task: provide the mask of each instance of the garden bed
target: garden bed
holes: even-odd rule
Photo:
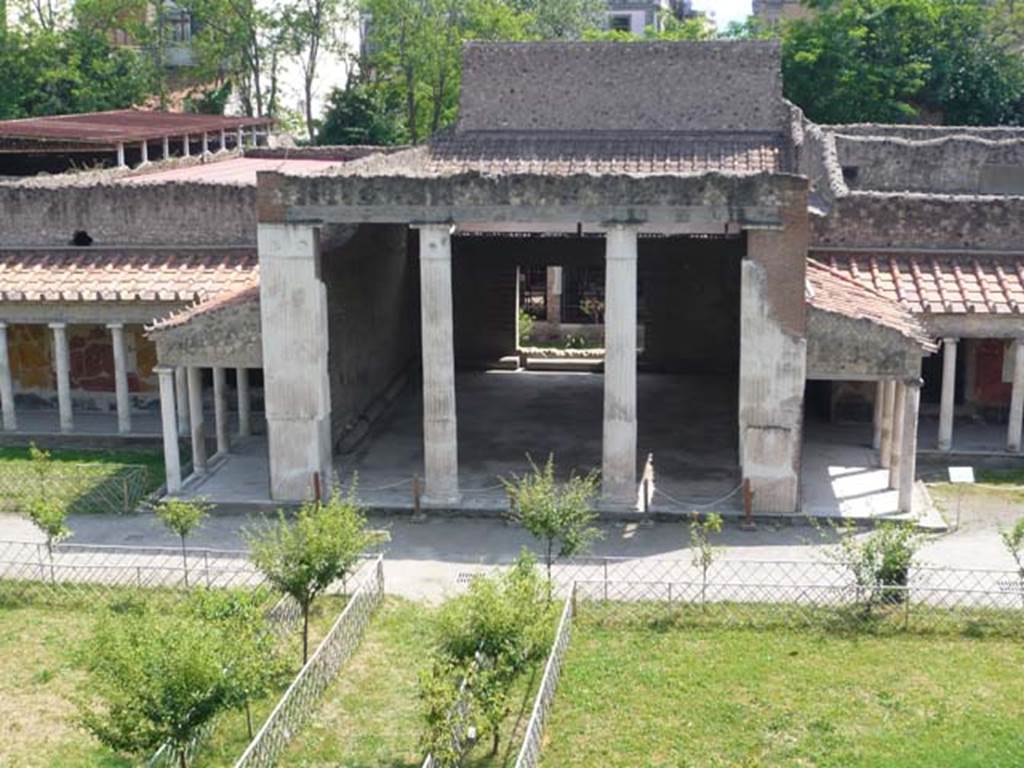
[[[675,624],[670,618],[603,623],[581,616],[576,622],[544,738],[543,766],[725,766],[729,765],[878,767],[1014,766],[1024,752],[1024,699],[1019,694],[1019,671],[1024,665],[1024,648],[1017,640],[995,637],[976,638],[959,635],[914,635],[832,634],[814,630],[752,629]]]

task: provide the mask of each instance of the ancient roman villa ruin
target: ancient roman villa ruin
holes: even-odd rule
[[[774,42],[471,44],[466,48],[459,123],[422,146],[382,150],[360,147],[274,148],[265,128],[241,123],[177,126],[169,114],[152,130],[84,135],[103,115],[0,123],[0,154],[38,171],[52,150],[115,154],[119,168],[0,179],[0,397],[6,441],[54,435],[86,442],[163,439],[167,492],[232,504],[268,505],[307,498],[335,478],[358,474],[361,497],[378,508],[502,509],[499,479],[552,452],[562,469],[600,470],[605,511],[676,511],[711,502],[743,509],[742,481],[755,514],[866,508],[871,514],[909,514],[928,500],[914,483],[917,452],[1018,453],[1024,417],[1024,129],[812,124],[783,99],[779,48]],[[517,338],[523,269],[587,269],[603,278],[603,354],[536,358]],[[869,493],[843,491],[854,476],[875,478]]]

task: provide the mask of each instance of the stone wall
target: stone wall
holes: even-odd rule
[[[193,183],[163,183],[128,185],[114,183],[66,184],[24,182],[15,184],[0,184],[0,246],[50,246],[69,245],[76,230],[87,232],[96,245],[252,245],[256,238],[255,187]]]
[[[324,233],[321,269],[327,292],[329,336],[329,367],[332,440],[338,441],[370,405],[415,361],[418,350],[418,309],[416,262],[410,255],[410,245],[415,243],[404,226],[362,225],[343,243],[332,246],[330,230]]]
[[[155,343],[160,363],[165,365],[206,367],[214,365],[230,368],[262,368],[262,347],[259,290],[257,286],[218,302],[210,308],[189,318],[187,322],[151,331],[150,336]]]
[[[856,175],[847,173],[847,182],[854,189],[886,191],[918,191],[938,193],[977,194],[1024,193],[1024,138],[993,139],[964,135],[922,140],[913,140],[897,137],[853,137],[839,134],[835,137],[839,163],[843,168],[856,169]]]
[[[783,100],[779,43],[766,41],[721,41],[713,42],[613,43],[472,43],[465,46],[459,129],[464,130],[635,130],[696,131],[710,130],[782,132],[788,118]]]
[[[814,379],[846,379],[876,377],[904,378],[919,375],[921,352],[920,347],[897,332],[866,320],[859,320],[811,307],[808,312],[807,349],[807,377]]]

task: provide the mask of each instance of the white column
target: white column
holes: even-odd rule
[[[0,408],[2,408],[2,425],[4,430],[13,431],[17,429],[17,422],[15,409],[13,379],[8,347],[7,328],[6,323],[0,323]]]
[[[209,136],[207,132],[202,132],[202,141],[201,145],[202,149],[202,154],[204,157],[209,154]]]
[[[177,366],[175,370],[176,413],[178,424],[178,433],[180,437],[187,437],[190,433],[189,401],[187,375],[187,369],[183,366]]]
[[[326,289],[320,277],[319,231],[310,225],[261,223],[258,227],[258,249],[260,265],[260,301],[264,374],[264,386],[270,468],[270,490],[273,500],[305,500],[312,496],[314,473],[319,476],[321,488],[329,488],[332,460],[330,383],[328,370],[329,344]]]
[[[175,376],[175,370],[168,366],[157,366],[154,370],[158,374],[160,395],[163,445],[167,494],[179,492],[181,486],[181,471],[176,413]]]
[[[190,138],[187,134],[182,137],[182,157],[190,157]]]
[[[52,323],[48,326],[53,330],[54,354],[54,360],[57,384],[59,416],[61,432],[68,433],[73,430],[73,418],[70,381],[70,367],[69,348],[65,323]]]
[[[890,463],[890,488],[899,489],[902,476],[901,464],[903,460],[905,414],[906,406],[906,385],[902,382],[896,382],[893,415],[892,445]]]
[[[236,149],[242,149],[244,146],[244,131],[240,126],[237,131]]]
[[[228,417],[226,391],[226,372],[224,368],[219,366],[212,369],[213,377],[213,386],[216,444],[217,453],[225,453],[229,452]]]
[[[167,161],[170,157],[170,142],[169,137],[165,136],[162,139],[162,159]]]
[[[115,393],[119,433],[124,434],[131,432],[130,398],[128,387],[127,366],[123,323],[114,323],[106,325],[111,333],[114,364]]]
[[[221,128],[219,136],[219,151],[227,151],[226,138],[226,130],[222,129]]]
[[[243,367],[236,368],[236,379],[237,401],[239,428],[238,433],[240,437],[246,437],[251,435],[251,403],[248,370]]]
[[[253,126],[251,130],[251,147],[259,147],[258,130],[257,126]]]
[[[189,402],[193,472],[198,475],[206,474],[207,469],[207,458],[205,440],[205,427],[203,415],[201,368],[190,366],[187,371]]]
[[[938,449],[945,451],[950,451],[952,443],[954,412],[957,339],[951,338],[943,338],[943,369],[941,387],[940,413],[938,437]]]
[[[883,381],[884,389],[884,394],[881,430],[881,443],[879,451],[879,463],[882,468],[889,468],[891,463],[893,427],[893,416],[895,405],[895,398],[896,382],[891,380]]]
[[[1012,387],[1007,436],[1007,449],[1012,452],[1019,452],[1021,448],[1022,420],[1024,416],[1024,340],[1018,338],[1012,344],[1013,367]]]
[[[635,508],[637,496],[636,467],[637,435],[636,411],[637,291],[637,230],[631,227],[611,226],[606,234],[605,345],[602,474],[602,491],[605,499],[614,504],[625,504]]]
[[[917,379],[906,383],[904,387],[905,394],[904,401],[901,458],[900,456],[900,479],[898,493],[898,511],[902,513],[912,513],[916,466],[917,437],[921,381]]]
[[[872,450],[879,451],[881,447],[882,427],[882,420],[884,407],[885,383],[882,379],[876,383],[873,405],[873,425]]]
[[[435,506],[454,505],[459,501],[457,430],[454,355],[452,278],[450,226],[425,226],[420,230],[421,310],[424,416],[425,502]]]
[[[141,141],[140,144],[140,166],[149,162],[148,151],[148,145],[147,141]]]
[[[116,159],[118,167],[126,167],[125,154],[125,149],[123,143],[118,143],[116,146]]]

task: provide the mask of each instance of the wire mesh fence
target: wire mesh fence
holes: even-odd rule
[[[544,725],[553,702],[565,656],[570,642],[576,603],[574,590],[570,590],[570,595],[566,600],[549,656],[546,663],[544,672],[514,768],[531,768],[539,764],[542,749]]]
[[[235,764],[235,768],[262,768],[274,765],[289,743],[313,714],[323,693],[335,678],[340,668],[351,656],[359,645],[374,611],[382,603],[384,590],[382,556],[378,556],[360,572],[358,585],[352,594],[347,605],[317,648],[277,704],[255,737]]]
[[[159,482],[149,467],[142,465],[94,463],[86,464],[48,463],[44,469],[38,469],[28,462],[18,463],[11,462],[0,471],[0,511],[25,513],[34,499],[43,497],[58,500],[67,507],[69,514],[131,513]]]
[[[555,586],[563,594],[574,587],[578,600],[586,605],[579,614],[609,622],[647,618],[663,620],[670,615],[675,621],[765,627],[796,627],[819,626],[860,631],[983,632],[1024,635],[1024,574],[1002,570],[954,569],[917,565],[884,581],[858,578],[855,571],[842,563],[826,561],[758,561],[716,560],[706,569],[690,561],[593,558],[562,563],[554,569]]]

